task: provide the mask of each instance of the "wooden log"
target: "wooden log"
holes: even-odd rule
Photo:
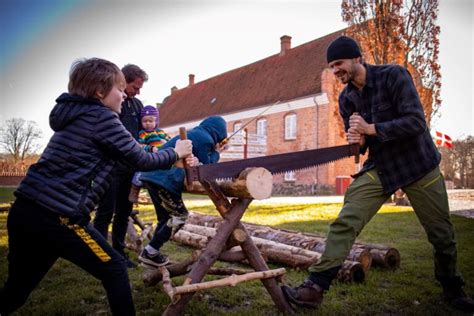
[[[213,267],[211,268],[210,268],[207,274],[210,275],[241,275],[246,274],[252,272],[252,271],[240,269],[232,268],[217,268]]]
[[[181,262],[177,262],[168,264],[166,268],[170,276],[170,278],[187,274],[191,269],[192,265],[197,261],[201,252],[199,249],[193,252],[191,257]],[[147,268],[142,275],[142,280],[147,287],[154,286],[163,280],[163,275],[161,269]],[[239,275],[251,272],[251,271],[239,269],[231,268],[217,268],[211,267],[206,274],[211,275],[228,275],[235,274]],[[241,261],[245,259],[245,255],[241,250],[238,252],[234,252],[240,256],[232,259],[234,260],[222,260],[224,261],[230,261],[234,262]],[[218,259],[222,261],[221,256],[225,253],[224,251]]]
[[[194,248],[201,249],[205,248],[207,244],[209,238],[193,233],[190,232],[186,230],[180,229],[172,238],[173,240],[186,245],[190,246]]]
[[[290,267],[297,268],[307,268],[321,258],[321,253],[316,252],[285,244],[272,241],[256,237],[251,237],[251,239],[261,253],[263,253],[270,261],[284,264]],[[359,282],[364,281],[366,273],[362,266],[359,262],[349,261],[346,260],[340,271],[340,278],[338,275],[338,280],[344,282],[350,281]],[[182,229],[192,235],[192,240],[201,240],[198,242],[194,242],[186,245],[201,245],[203,244],[216,233],[216,229],[214,228],[188,224],[185,224]],[[182,240],[178,238],[174,239],[178,242],[186,243],[189,238]]]
[[[153,225],[149,224],[148,225],[142,222],[138,216],[138,211],[136,210],[134,210],[130,216],[130,217],[133,221],[142,231],[142,236],[147,239],[150,240],[153,238]]]
[[[164,292],[168,295],[173,299],[175,292],[171,281],[170,274],[166,267],[163,266],[159,268],[160,274],[161,272],[163,282],[163,286]]]
[[[202,251],[197,250],[193,252],[190,258],[178,263],[170,264],[166,266],[167,269],[170,274],[170,277],[180,276],[188,273],[191,269],[191,265],[195,263],[198,259]],[[142,275],[142,279],[146,287],[147,286],[153,286],[157,284],[162,281],[162,274],[160,269],[153,269],[149,268],[151,269],[146,269]]]
[[[241,262],[247,259],[244,253],[241,249],[236,249],[241,247],[235,247],[221,253],[219,257],[219,260],[229,262]]]
[[[131,250],[137,253],[140,253],[142,249],[143,245],[143,241],[137,232],[137,231],[135,227],[131,218],[129,218],[129,221],[127,227],[127,232],[126,247]]]
[[[236,197],[260,200],[270,198],[273,187],[273,177],[269,171],[264,168],[258,167],[256,168],[247,168],[240,174],[238,178],[232,181],[221,181],[217,183],[224,195],[230,197]],[[198,182],[193,182],[193,189],[185,191],[189,193],[200,194],[206,194],[205,188]]]
[[[250,235],[276,241],[314,251],[323,253],[325,245],[325,237],[311,233],[305,233],[281,229],[275,229],[267,226],[245,223],[243,224],[248,230]],[[384,245],[355,242],[349,254],[346,259],[350,261],[357,261],[361,263],[366,272],[372,265],[384,268],[393,269],[399,268],[400,264],[400,254],[397,249]],[[192,212],[188,218],[187,223],[198,225],[203,225],[209,227],[217,227],[221,221],[219,217],[207,215],[203,215]]]
[[[252,272],[240,275],[236,275],[234,274],[229,277],[217,280],[186,285],[176,287],[172,288],[170,293],[169,288],[165,291],[170,297],[173,302],[174,300],[174,296],[177,295],[191,293],[204,290],[218,287],[229,286],[233,287],[242,282],[259,279],[264,279],[273,278],[285,274],[286,271],[283,267],[278,269],[256,272]],[[163,277],[163,285],[165,285],[165,280]]]

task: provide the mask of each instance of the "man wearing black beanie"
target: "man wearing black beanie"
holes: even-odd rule
[[[309,276],[301,285],[295,288],[283,286],[282,290],[289,301],[297,305],[315,307],[322,303],[324,292],[328,290],[333,280],[337,275],[356,238],[365,226],[397,189],[403,189],[407,196],[434,249],[435,276],[443,288],[444,298],[456,308],[470,312],[474,311],[474,301],[466,295],[463,289],[465,283],[457,268],[457,252],[453,226],[449,214],[448,199],[443,177],[439,169],[440,155],[433,142],[426,124],[422,106],[410,73],[403,67],[396,65],[371,65],[363,62],[359,45],[350,37],[340,36],[327,47],[327,61],[334,75],[346,85],[339,97],[339,111],[344,122],[348,143],[359,143],[361,155],[369,150],[368,158],[345,193],[343,208],[336,219],[330,226],[324,253],[318,262],[309,267]]]

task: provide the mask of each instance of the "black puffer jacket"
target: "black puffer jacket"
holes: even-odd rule
[[[55,131],[47,146],[38,162],[30,167],[26,176],[18,188],[15,194],[32,200],[46,208],[52,211],[71,218],[80,218],[89,214],[108,187],[108,177],[117,160],[122,160],[140,170],[167,169],[173,165],[177,157],[172,148],[155,153],[148,153],[143,150],[124,127],[120,121],[118,115],[105,106],[96,99],[85,99],[81,97],[62,94],[56,101],[57,103],[50,115],[50,126]]]

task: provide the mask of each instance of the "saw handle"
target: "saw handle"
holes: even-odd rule
[[[185,159],[183,159],[183,164],[185,171],[185,185],[188,191],[193,189],[193,183],[191,179],[188,175],[188,166]],[[185,127],[180,127],[179,130],[179,134],[181,139],[183,140],[187,139],[187,132]]]

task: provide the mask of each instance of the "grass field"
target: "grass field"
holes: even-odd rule
[[[441,289],[433,277],[433,264],[431,247],[427,241],[424,232],[411,208],[385,205],[367,226],[359,237],[361,241],[386,244],[397,248],[401,254],[401,268],[395,272],[372,268],[364,284],[347,284],[335,283],[325,297],[324,303],[318,310],[317,315],[463,315],[444,303],[441,298]],[[108,314],[109,310],[104,290],[99,282],[75,266],[63,260],[59,260],[53,267],[31,295],[26,304],[18,311],[16,315],[85,315]],[[277,315],[278,312],[266,291],[258,280],[237,285],[236,287],[215,289],[196,294],[187,308],[187,315]],[[341,204],[318,204],[316,205],[267,205],[251,206],[244,216],[244,221],[301,231],[326,233],[328,225],[337,215]],[[474,219],[452,216],[457,235],[459,256],[459,267],[468,285],[466,288],[469,293],[474,293]],[[161,315],[169,301],[167,297],[161,290],[161,284],[155,287],[145,287],[140,279],[144,267],[129,270],[138,315]],[[7,213],[0,213],[0,285],[5,281],[7,274],[7,240],[6,223]],[[174,260],[185,259],[193,250],[169,242],[162,250]],[[205,204],[193,197],[186,202],[190,210],[207,214],[217,214],[209,204]],[[305,277],[307,272],[287,269],[286,283],[297,286]],[[141,206],[140,211],[140,218],[145,221],[156,221],[152,206]],[[307,309],[297,309],[297,315],[314,315],[316,311]],[[247,267],[218,262],[219,266]],[[175,285],[180,285],[184,277],[173,279]],[[269,264],[273,269],[280,266]],[[136,254],[131,254],[132,259],[136,259]]]
[[[13,193],[15,189],[14,187],[0,187],[0,204],[3,203],[7,203],[15,199]]]

